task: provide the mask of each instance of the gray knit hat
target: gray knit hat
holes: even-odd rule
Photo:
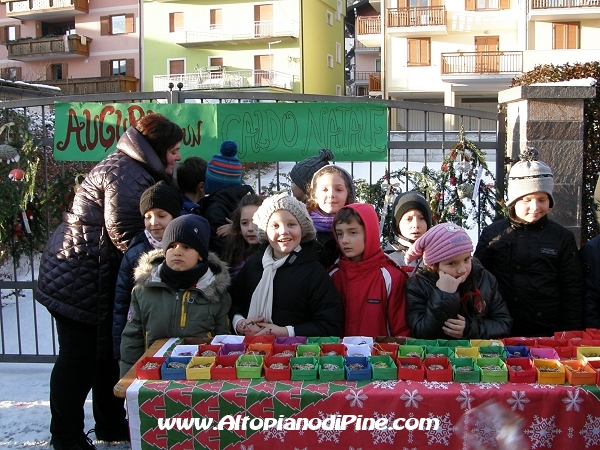
[[[170,222],[167,226],[164,233],[162,241],[162,246],[164,254],[173,242],[179,242],[195,249],[200,255],[205,262],[207,260],[210,235],[211,231],[208,221],[204,218],[195,214],[188,214],[179,217]]]
[[[163,181],[160,181],[144,191],[140,199],[140,211],[143,216],[148,210],[155,208],[159,208],[169,213],[174,218],[179,217],[182,207],[183,199],[176,189],[170,186]]]
[[[315,172],[321,168],[327,165],[329,161],[333,160],[335,157],[332,151],[326,148],[321,148],[318,155],[306,159],[297,163],[291,170],[289,174],[291,181],[295,184],[306,194],[307,186],[310,183]]]
[[[535,192],[544,192],[548,194],[550,201],[550,207],[553,207],[554,202],[553,195],[553,173],[550,167],[539,159],[539,155],[538,150],[532,147],[528,147],[524,152],[519,155],[520,161],[515,164],[509,172],[507,193],[508,195],[508,201],[507,205],[511,207],[522,197]]]
[[[267,237],[266,230],[270,218],[275,211],[284,210],[289,211],[298,221],[301,227],[302,233],[302,237],[301,242],[306,242],[314,240],[316,236],[316,231],[305,204],[304,204],[288,194],[284,192],[266,198],[253,215],[253,222],[257,227],[258,237],[261,242],[267,242]]]

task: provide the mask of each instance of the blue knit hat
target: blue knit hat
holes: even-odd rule
[[[208,249],[211,230],[208,221],[203,217],[193,214],[187,214],[174,219],[167,226],[164,232],[162,243],[163,251],[165,255],[170,245],[174,242],[178,242],[193,248],[199,253],[203,260],[207,259],[209,250]]]
[[[220,150],[220,154],[214,155],[209,162],[207,167],[204,187],[205,193],[209,195],[219,189],[232,186],[241,185],[242,166],[240,161],[237,156],[238,150],[237,144],[233,141],[224,141],[221,145]]]

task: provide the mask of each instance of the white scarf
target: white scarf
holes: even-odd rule
[[[161,248],[162,248],[162,241],[159,241],[154,238],[150,233],[149,231],[145,229],[144,232],[147,239],[150,244],[154,249]]]
[[[265,322],[272,323],[273,286],[273,282],[276,271],[280,267],[286,262],[289,256],[276,260],[273,257],[272,248],[270,245],[265,251],[262,259],[263,271],[262,277],[252,295],[249,311],[247,317],[250,318],[263,317]],[[299,251],[300,245],[294,250]]]

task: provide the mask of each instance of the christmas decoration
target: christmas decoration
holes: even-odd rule
[[[24,171],[21,169],[18,168],[11,170],[9,174],[9,179],[12,181],[19,181],[23,180],[24,175]]]

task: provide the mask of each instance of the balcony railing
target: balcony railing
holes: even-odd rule
[[[36,15],[44,14],[48,16],[54,13],[69,12],[73,14],[78,13],[89,13],[88,0],[23,0],[21,1],[14,1],[6,3],[6,16],[16,18],[23,17],[32,18]]]
[[[165,91],[169,90],[168,84],[172,82],[175,86],[179,83],[183,83],[183,90],[210,90],[217,89],[271,87],[293,90],[295,77],[290,74],[268,70],[232,70],[224,69],[216,71],[203,71],[183,74],[157,75],[153,76],[153,87],[154,91]]]
[[[247,21],[243,22],[235,22],[224,24],[220,27],[204,30],[184,30],[184,43],[217,42],[247,40],[253,40],[261,38],[267,38],[290,37],[299,38],[299,23],[292,21]]]
[[[379,73],[371,73],[369,77],[369,90],[370,92],[375,91],[381,91],[381,74]]]
[[[53,80],[41,81],[37,83],[60,87],[62,95],[98,94],[109,93],[138,92],[138,79],[130,76],[118,75],[118,76],[90,78],[70,78],[63,80]]]
[[[357,17],[356,22],[356,34],[361,35],[377,34],[381,34],[381,29],[380,16],[371,16],[369,17]]]
[[[367,83],[372,75],[380,76],[380,73],[371,71],[355,71],[353,75],[353,82],[355,83],[359,82],[360,83],[367,84]]]
[[[368,52],[366,51],[375,52],[380,52],[382,48],[378,47],[369,47],[364,45],[364,44],[357,40],[355,40],[354,45],[354,50],[357,51],[361,51]]]
[[[405,27],[428,26],[433,26],[446,25],[446,15],[445,6],[431,6],[427,7],[394,8],[388,9],[387,20],[387,27]]]
[[[93,40],[85,36],[75,34],[70,35],[47,37],[43,37],[32,39],[27,38],[14,41],[7,41],[6,44],[8,51],[8,58],[15,60],[43,60],[55,58],[56,56],[65,57],[89,56],[89,44]]]
[[[520,51],[489,51],[487,52],[468,52],[446,53],[441,53],[442,71],[442,75],[473,74],[491,74],[514,73],[522,72],[523,62],[523,53]]]
[[[541,9],[564,8],[575,8],[596,7],[600,6],[599,0],[531,0],[531,8],[537,10]]]

